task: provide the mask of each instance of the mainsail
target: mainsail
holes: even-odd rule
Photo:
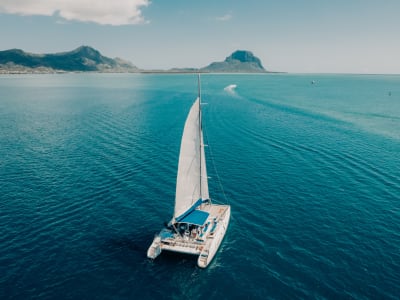
[[[183,218],[198,206],[205,200],[209,199],[208,182],[205,160],[203,136],[201,121],[201,116],[200,97],[198,97],[191,108],[185,124],[181,144],[178,169],[177,177],[176,192],[174,215],[174,219],[178,221]]]

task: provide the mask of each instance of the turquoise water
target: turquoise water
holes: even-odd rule
[[[232,208],[231,224],[218,254],[208,269],[198,269],[193,257],[163,254],[153,262],[146,258],[146,252],[155,234],[172,215],[180,140],[186,115],[197,94],[196,75],[61,74],[0,76],[0,299],[299,299],[398,299],[400,289],[400,76],[346,75],[202,75],[205,132],[208,141],[207,154],[211,197],[217,201],[226,199]],[[223,90],[230,83],[238,86],[232,91]]]

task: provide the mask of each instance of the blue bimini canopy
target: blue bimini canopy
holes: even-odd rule
[[[209,215],[209,213],[204,211],[198,210],[194,210],[192,211],[181,219],[180,221],[179,219],[179,223],[186,223],[201,226],[205,223]]]

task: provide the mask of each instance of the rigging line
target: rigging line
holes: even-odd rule
[[[215,164],[213,151],[211,146],[210,143],[207,143],[208,147],[208,150],[210,154],[209,156],[216,176],[219,187],[223,195],[223,196],[225,203],[225,204],[229,204],[229,200],[227,197],[221,182],[221,180]],[[207,129],[206,125],[205,127],[204,125],[203,132],[207,141],[209,141],[208,136]],[[216,202],[218,201],[214,201],[212,202]]]

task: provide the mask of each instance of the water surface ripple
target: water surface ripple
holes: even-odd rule
[[[343,299],[398,299],[400,292],[400,118],[400,76],[315,75],[203,75],[204,125],[208,143],[207,152],[211,197],[216,201],[228,201],[233,208],[230,228],[218,254],[210,266],[204,270],[197,268],[195,258],[164,253],[155,262],[146,259],[146,251],[154,235],[172,215],[180,139],[187,112],[197,94],[196,75],[65,74],[61,75],[0,76],[0,275],[0,299]],[[223,89],[235,83],[235,91]]]

